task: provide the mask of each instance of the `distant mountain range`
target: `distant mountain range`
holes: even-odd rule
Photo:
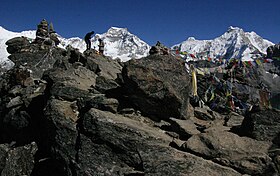
[[[227,59],[234,58],[245,60],[251,60],[255,56],[259,55],[266,54],[266,49],[270,46],[275,44],[261,37],[254,32],[244,32],[241,28],[235,27],[229,27],[227,31],[222,35],[212,40],[197,40],[191,36],[187,40],[172,47],[174,49],[178,49],[181,51],[185,51],[193,54],[198,57],[223,58]]]
[[[184,41],[171,47],[173,49],[180,49],[178,50],[194,54],[198,57],[204,57],[218,58],[222,57],[227,59],[232,58],[236,58],[244,60],[249,60],[257,54],[265,54],[267,47],[273,45],[273,43],[261,37],[254,32],[245,32],[240,28],[234,27],[230,27],[223,35],[212,40],[197,40],[191,37]],[[132,58],[139,58],[147,56],[150,48],[150,46],[135,35],[130,33],[126,28],[111,27],[106,33],[100,34],[96,34],[94,38],[92,38],[92,47],[98,49],[98,38],[104,39],[105,45],[105,49],[104,54],[113,58],[114,59],[119,58],[123,61],[126,61]],[[12,66],[12,62],[7,59],[8,55],[5,43],[9,39],[20,36],[24,36],[35,40],[36,31],[35,30],[19,32],[12,32],[7,30],[0,26],[0,63],[1,67],[8,67]],[[59,35],[59,39],[61,42],[60,47],[65,48],[68,44],[78,49],[82,52],[87,48],[83,40],[83,39],[77,37],[66,39]]]

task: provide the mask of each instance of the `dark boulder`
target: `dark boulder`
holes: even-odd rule
[[[175,132],[177,135],[178,133],[178,138],[182,140],[186,140],[192,136],[201,132],[197,130],[197,127],[194,122],[190,119],[186,120],[182,120],[173,118],[170,118],[169,121],[169,123],[165,122],[166,123],[162,122],[161,121],[162,125],[160,125],[160,128],[166,131],[171,132]],[[170,134],[169,132],[168,134]]]
[[[95,85],[96,90],[102,93],[106,93],[106,91],[109,91],[113,89],[116,89],[121,86],[114,80],[110,79],[106,79],[106,78],[102,76],[98,76],[96,79],[96,87]]]
[[[25,175],[29,175],[31,174],[34,167],[34,163],[35,159],[34,157],[37,150],[38,150],[37,146],[35,142],[31,142],[33,143],[22,146],[14,148],[12,148],[4,144],[0,144],[0,170],[1,176],[12,176]]]
[[[271,144],[270,142],[260,141],[254,140],[250,138],[246,137],[239,137],[239,136],[229,132],[224,132],[213,130],[211,131],[192,136],[188,141],[184,143],[182,147],[183,147],[185,151],[190,151],[195,154],[214,161],[221,164],[235,169],[241,173],[245,174],[256,175],[273,175],[278,173],[275,169],[272,160],[268,154]]]
[[[276,110],[272,109],[274,110],[266,110],[255,112],[249,113],[245,118],[242,124],[241,129],[244,135],[248,136],[257,140],[268,141],[273,142],[279,146],[280,146],[280,144],[279,140],[274,140],[277,139],[280,133],[280,110]]]
[[[87,57],[87,59],[85,67],[91,70],[94,70],[97,75],[95,89],[100,92],[106,94],[110,94],[111,91],[116,89],[120,87],[118,80],[118,75],[120,75],[122,71],[122,66],[118,61],[105,57],[99,55],[95,55],[93,56]]]
[[[32,77],[38,79],[42,77],[44,71],[49,70],[47,69],[53,68],[54,63],[58,60],[61,60],[65,58],[65,50],[64,50],[60,48],[54,48],[40,49],[40,46],[34,44],[28,48],[26,52],[15,53],[9,56],[9,59],[13,61],[15,64],[15,66],[23,66],[27,69],[32,72]]]
[[[157,41],[156,45],[151,47],[150,51],[149,49],[149,54],[152,55],[169,55],[170,53],[170,49],[168,48],[158,41]]]
[[[276,57],[279,58],[280,56],[280,44],[276,44],[273,46],[271,46],[267,48],[267,57],[270,58]]]
[[[4,168],[6,163],[6,159],[8,154],[9,149],[9,145],[7,144],[0,144],[0,174]]]
[[[118,109],[118,104],[119,106],[118,100],[111,98],[106,98],[105,95],[102,94],[98,95],[98,94],[91,97],[83,98],[79,98],[77,103],[80,110],[82,111],[85,109],[89,109],[94,108],[99,109],[105,111],[109,111],[113,113],[117,113]]]
[[[244,116],[243,116],[239,114],[234,112],[230,112],[225,118],[225,125],[229,127],[237,127],[241,126],[242,123],[244,119]]]
[[[90,90],[95,86],[96,78],[96,74],[89,70],[84,67],[80,66],[77,68],[71,67],[71,64],[68,70],[66,67],[66,69],[56,68],[50,69],[44,73],[43,78],[45,80],[49,83],[50,89],[50,94],[56,97],[58,97],[62,98],[66,100],[73,101],[80,97],[86,97],[90,96]]]
[[[23,49],[29,46],[30,46],[30,44],[27,38],[25,37],[16,37],[14,38],[13,38],[9,40],[5,43],[8,47],[7,48],[8,53],[13,54],[19,52]]]
[[[37,141],[39,150],[36,155],[37,156],[34,169],[31,175],[37,176],[41,176],[52,175],[56,176],[63,175],[72,175],[70,170],[70,165],[72,165],[75,160],[76,149],[76,142],[78,134],[76,129],[76,125],[75,121],[77,120],[78,116],[76,112],[72,102],[54,99],[49,99],[47,103],[43,112],[43,118],[39,121],[40,127],[37,132],[38,137]]]
[[[0,142],[8,142],[15,141],[17,145],[23,145],[32,141],[34,141],[33,134],[34,134],[33,127],[34,122],[30,114],[29,108],[32,101],[34,99],[41,96],[44,92],[46,87],[46,83],[38,80],[34,80],[30,77],[30,73],[23,67],[14,67],[7,72],[3,75],[0,81]]]
[[[160,48],[155,46],[152,46],[150,50],[149,49],[149,54],[152,55],[156,54],[160,54]]]
[[[153,116],[159,119],[166,119],[170,117],[181,118],[185,119],[185,118],[189,117],[188,111],[190,83],[190,78],[187,72],[186,73],[184,62],[172,56],[167,56],[153,55],[147,57],[140,60],[131,60],[125,64],[122,72],[123,82],[123,91],[129,102],[131,102],[134,107],[149,116]]]

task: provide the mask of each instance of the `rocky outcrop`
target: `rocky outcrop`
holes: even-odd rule
[[[268,47],[266,51],[267,51],[267,57],[270,58],[276,57],[279,58],[280,56],[280,44],[275,44],[275,45]]]
[[[213,131],[192,136],[188,141],[183,144],[183,148],[187,151],[195,153],[203,157],[214,161],[223,165],[232,167],[244,174],[257,175],[263,175],[268,174],[272,175],[276,173],[275,167],[274,169],[272,159],[268,155],[268,151],[272,143],[258,141],[245,137],[241,138],[238,136],[229,132],[224,132],[222,133],[218,131],[212,130]]]
[[[35,157],[34,159],[35,154],[37,151],[37,146],[35,142],[31,142],[33,143],[24,146],[16,147],[12,147],[6,144],[1,144],[0,147],[0,170],[1,176],[10,176],[27,175],[31,175],[33,168],[34,170]]]
[[[152,55],[169,55],[170,53],[170,49],[165,46],[158,41],[156,45],[151,47],[150,51],[149,49],[149,54]]]
[[[157,119],[166,119],[170,117],[181,118],[185,118],[189,117],[188,112],[188,107],[189,101],[188,97],[190,89],[190,79],[188,74],[185,69],[184,63],[172,56],[163,56],[153,55],[147,57],[140,60],[132,60],[126,63],[124,67],[122,75],[123,77],[123,87],[125,94],[127,97],[127,101],[131,102],[131,105],[145,114],[149,116],[153,116]],[[177,73],[179,74],[172,74]]]
[[[242,124],[241,129],[242,130],[244,135],[251,137],[257,140],[274,142],[276,145],[280,146],[279,138],[280,130],[280,111],[278,110],[264,110],[266,111],[262,111],[250,113],[246,116]]]
[[[7,48],[8,53],[13,54],[17,52],[19,52],[23,49],[30,46],[30,44],[29,40],[25,37],[17,37],[9,40],[5,43],[8,47]]]
[[[60,49],[55,46],[37,42],[23,44],[25,39],[11,39],[10,44],[14,49],[10,57],[15,63],[15,67],[3,74],[0,80],[0,171],[1,175],[62,176],[85,175],[181,175],[228,175],[237,176],[245,174],[256,175],[279,175],[280,162],[279,143],[279,133],[277,125],[278,110],[268,110],[257,112],[232,112],[222,103],[224,99],[222,90],[217,89],[215,100],[221,100],[217,108],[209,108],[210,103],[206,102],[202,107],[194,107],[189,103],[190,77],[185,67],[185,62],[172,56],[156,54],[138,60],[134,60],[124,63],[96,54],[93,50],[81,53],[75,48]],[[202,97],[209,86],[211,80],[206,76],[202,77],[198,76],[198,94]],[[241,100],[248,90],[239,85],[233,91]]]
[[[196,175],[206,173],[209,175],[221,174],[230,175],[239,175],[238,172],[231,169],[220,166],[218,166],[217,170],[215,169],[216,164],[202,159],[193,155],[177,151],[169,146],[168,145],[171,140],[169,136],[164,134],[161,130],[154,130],[153,127],[142,123],[136,120],[129,119],[126,117],[94,109],[90,109],[84,116],[81,123],[81,145],[78,151],[78,157],[80,160],[78,174],[83,173],[93,174],[97,171],[101,173],[106,173],[110,175],[120,174],[121,175],[156,175],[160,173],[164,175],[179,175],[182,173]],[[87,157],[94,158],[98,162],[93,162]],[[107,157],[98,153],[106,153]]]
[[[49,36],[48,24],[46,20],[42,20],[38,27],[36,34],[36,39],[32,43],[25,37],[18,37],[11,39],[6,42],[6,45],[8,45],[7,50],[11,55],[8,58],[15,63],[15,66],[23,66],[27,69],[32,71],[32,77],[37,79],[41,78],[44,71],[51,68],[56,61],[57,60],[61,60],[66,55],[65,50],[57,47],[54,47],[57,42],[54,38],[50,39]],[[54,35],[54,32],[51,33]]]

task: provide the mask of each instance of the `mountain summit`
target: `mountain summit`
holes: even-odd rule
[[[197,40],[193,37],[189,37],[187,40],[173,46],[172,48],[179,48],[180,51],[185,51],[195,54],[199,57],[223,58],[227,59],[234,58],[245,60],[249,60],[257,54],[261,55],[266,53],[266,49],[273,44],[273,43],[261,37],[254,32],[244,32],[244,30],[240,28],[230,26],[226,32],[222,35],[212,40]]]
[[[105,49],[104,54],[113,58],[114,59],[119,57],[122,61],[126,61],[132,58],[140,58],[148,55],[148,52],[150,48],[150,46],[135,35],[129,32],[127,28],[125,28],[111,27],[108,31],[102,34],[96,34],[94,38],[92,38],[92,47],[98,49],[98,40],[99,38],[103,40],[105,44]],[[76,48],[78,48],[82,53],[86,48],[83,39],[77,38],[71,38],[67,39],[60,37],[61,45],[63,47],[67,47],[65,46],[70,45]]]

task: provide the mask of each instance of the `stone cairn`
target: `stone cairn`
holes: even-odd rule
[[[60,42],[55,31],[52,23],[50,23],[49,26],[49,32],[50,38],[53,42],[54,41],[56,47]]]
[[[48,23],[44,18],[38,25],[37,27],[35,43],[41,44],[52,45],[54,44],[56,47],[59,43],[59,39],[58,39],[55,31],[54,30],[53,25],[51,22],[49,26]]]
[[[170,50],[168,48],[158,41],[157,41],[156,45],[151,47],[151,48],[149,52],[150,55],[155,55],[153,54],[160,55],[168,55],[170,54]]]

